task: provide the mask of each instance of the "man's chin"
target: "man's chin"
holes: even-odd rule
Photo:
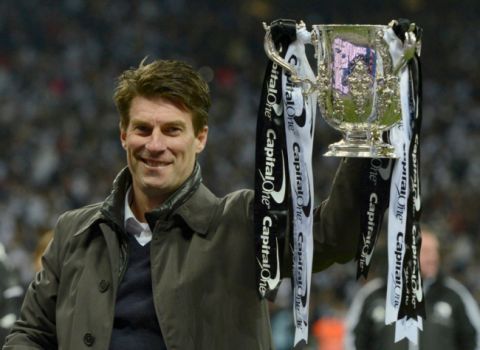
[[[168,186],[164,183],[157,182],[151,181],[144,181],[143,186],[143,191],[148,195],[162,195],[171,192],[171,186]]]

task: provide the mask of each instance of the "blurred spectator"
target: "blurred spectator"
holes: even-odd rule
[[[53,238],[53,230],[48,230],[41,235],[39,239],[36,247],[34,252],[33,263],[34,268],[35,272],[41,271],[42,267],[42,256],[50,242]]]
[[[24,290],[20,283],[20,280],[18,275],[9,262],[3,246],[0,243],[0,321],[0,343],[3,344],[6,336],[7,336],[11,327],[17,318],[19,313],[22,300],[23,300]]]
[[[2,345],[10,329],[19,315],[20,310],[24,295],[24,290],[20,276],[12,265],[10,259],[6,254],[3,246],[0,242],[0,289],[1,293],[0,298],[0,341]],[[43,253],[53,237],[53,231],[50,230],[43,233],[40,237],[33,256],[33,268],[36,273],[41,270],[41,258]]]
[[[435,234],[425,230],[422,234],[422,241],[420,257],[421,270],[424,286],[426,314],[426,318],[423,322],[423,331],[419,332],[419,347],[405,339],[394,344],[395,325],[385,325],[385,307],[386,287],[385,278],[377,278],[366,284],[358,293],[354,299],[347,318],[347,325],[346,350],[380,350],[401,349],[410,350],[416,349],[423,350],[480,350],[480,312],[477,304],[467,289],[457,281],[445,275],[440,268],[440,253],[439,240]]]
[[[319,319],[314,325],[313,330],[314,334],[318,340],[318,350],[343,350],[343,345],[344,335],[345,329],[343,320],[335,317],[327,317]]]
[[[270,310],[270,320],[272,331],[273,345],[276,350],[290,350],[294,341],[294,331],[295,329],[293,319],[293,315],[291,303],[292,303],[291,284],[291,279],[283,279],[279,287],[274,304],[273,302],[269,304]]]

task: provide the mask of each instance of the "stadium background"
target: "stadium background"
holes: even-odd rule
[[[263,21],[269,22],[278,18],[303,19],[307,24],[324,23],[387,23],[394,18],[409,18],[424,28],[423,47],[424,116],[422,142],[423,219],[439,231],[445,249],[444,268],[464,282],[480,301],[479,217],[480,163],[480,72],[478,57],[480,50],[479,3],[475,0],[332,1],[283,0],[207,1],[165,0],[134,1],[130,0],[2,0],[0,4],[0,224],[0,238],[26,284],[32,276],[31,254],[41,234],[53,226],[59,214],[68,209],[100,200],[108,193],[112,179],[126,162],[118,139],[118,118],[112,100],[112,91],[116,77],[122,70],[135,65],[143,58],[175,58],[187,61],[197,68],[210,84],[213,102],[211,110],[209,144],[200,159],[206,184],[219,195],[253,184],[254,139],[256,114],[266,59],[263,49]],[[315,275],[312,305],[314,319],[334,314],[341,318],[356,287],[353,263]],[[316,133],[314,163],[317,200],[326,197],[338,160],[321,157],[327,145],[340,137],[318,117]],[[276,313],[283,305],[280,301],[271,311]],[[382,265],[386,262],[378,257],[373,264]]]

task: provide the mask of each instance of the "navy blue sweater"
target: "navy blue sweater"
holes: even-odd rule
[[[166,348],[156,315],[153,300],[150,263],[150,242],[142,247],[132,235],[128,235],[129,257],[127,267],[117,293],[117,297],[115,309],[114,323],[110,347],[111,350],[129,350],[133,349],[142,350],[166,350]]]

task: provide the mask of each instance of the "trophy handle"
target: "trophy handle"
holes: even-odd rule
[[[413,58],[417,51],[419,55],[420,48],[419,43],[415,34],[416,27],[416,23],[411,23],[409,27],[408,31],[405,32],[405,39],[403,44],[404,46],[404,53],[400,59],[400,60],[395,66],[393,70],[393,74],[396,75],[407,66],[408,62]],[[393,27],[394,24],[396,24],[394,20],[389,23],[389,27]]]
[[[264,49],[266,54],[269,58],[280,66],[287,71],[291,75],[291,79],[292,83],[296,84],[301,85],[304,94],[308,94],[312,93],[316,86],[315,82],[305,78],[305,79],[300,78],[295,68],[290,64],[285,61],[280,55],[276,48],[272,38],[270,25],[269,27],[264,21],[263,26],[266,32],[264,40]],[[301,25],[306,26],[302,21]]]

